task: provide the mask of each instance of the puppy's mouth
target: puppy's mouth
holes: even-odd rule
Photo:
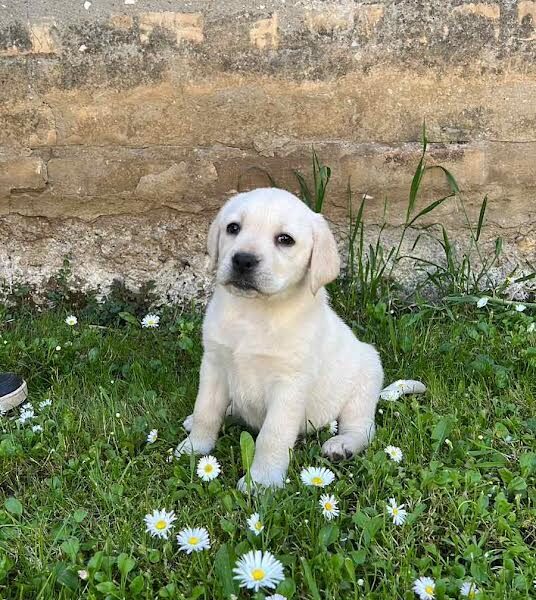
[[[250,281],[243,279],[238,279],[234,278],[236,279],[231,279],[227,281],[225,285],[233,287],[239,290],[246,291],[251,291],[260,292],[260,290]]]

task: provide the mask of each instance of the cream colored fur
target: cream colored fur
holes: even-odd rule
[[[193,416],[184,424],[191,428],[190,434],[179,446],[183,451],[207,454],[213,450],[226,411],[241,418],[251,427],[259,431],[251,474],[253,481],[263,486],[282,486],[285,480],[290,454],[298,435],[310,428],[322,428],[335,419],[339,421],[339,433],[323,444],[323,453],[333,459],[348,458],[366,447],[374,435],[375,410],[383,382],[383,372],[378,354],[372,346],[361,342],[330,307],[324,285],[336,278],[339,272],[339,258],[334,238],[325,220],[290,193],[274,188],[265,188],[238,195],[227,202],[211,225],[208,238],[208,249],[212,266],[216,271],[216,289],[207,309],[203,327],[204,353],[201,366],[199,388]],[[255,270],[255,290],[241,290],[228,283],[232,276],[232,256],[237,252],[251,252],[261,260]],[[281,247],[274,241],[280,233],[290,234],[296,242],[292,247]],[[238,235],[230,235],[226,229],[232,221],[242,226]]]

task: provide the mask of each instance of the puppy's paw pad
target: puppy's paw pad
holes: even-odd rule
[[[193,414],[190,414],[184,419],[183,424],[184,429],[189,433],[192,431],[193,425]]]
[[[344,436],[337,435],[331,438],[324,443],[322,449],[322,454],[334,462],[350,459],[354,453],[352,449],[346,442]]]

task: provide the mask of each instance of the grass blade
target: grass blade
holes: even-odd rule
[[[414,217],[412,219],[407,225],[408,227],[410,226],[421,217],[430,212],[431,212],[440,205],[446,200],[454,196],[450,194],[431,203],[422,210]]]
[[[476,234],[475,238],[478,242],[482,229],[485,214],[487,203],[487,194],[484,198],[480,211],[479,216]]]
[[[314,578],[311,571],[309,564],[305,558],[301,558],[303,570],[304,578],[307,585],[310,591],[313,600],[322,600],[320,595]]]
[[[307,206],[312,209],[312,197],[307,183],[303,175],[298,171],[294,171],[294,174],[298,181],[300,188],[300,197]]]

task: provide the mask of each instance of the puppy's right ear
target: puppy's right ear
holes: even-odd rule
[[[208,234],[207,242],[207,246],[209,257],[209,267],[211,271],[216,270],[218,262],[219,247],[220,229],[220,212],[218,214],[210,226]]]

